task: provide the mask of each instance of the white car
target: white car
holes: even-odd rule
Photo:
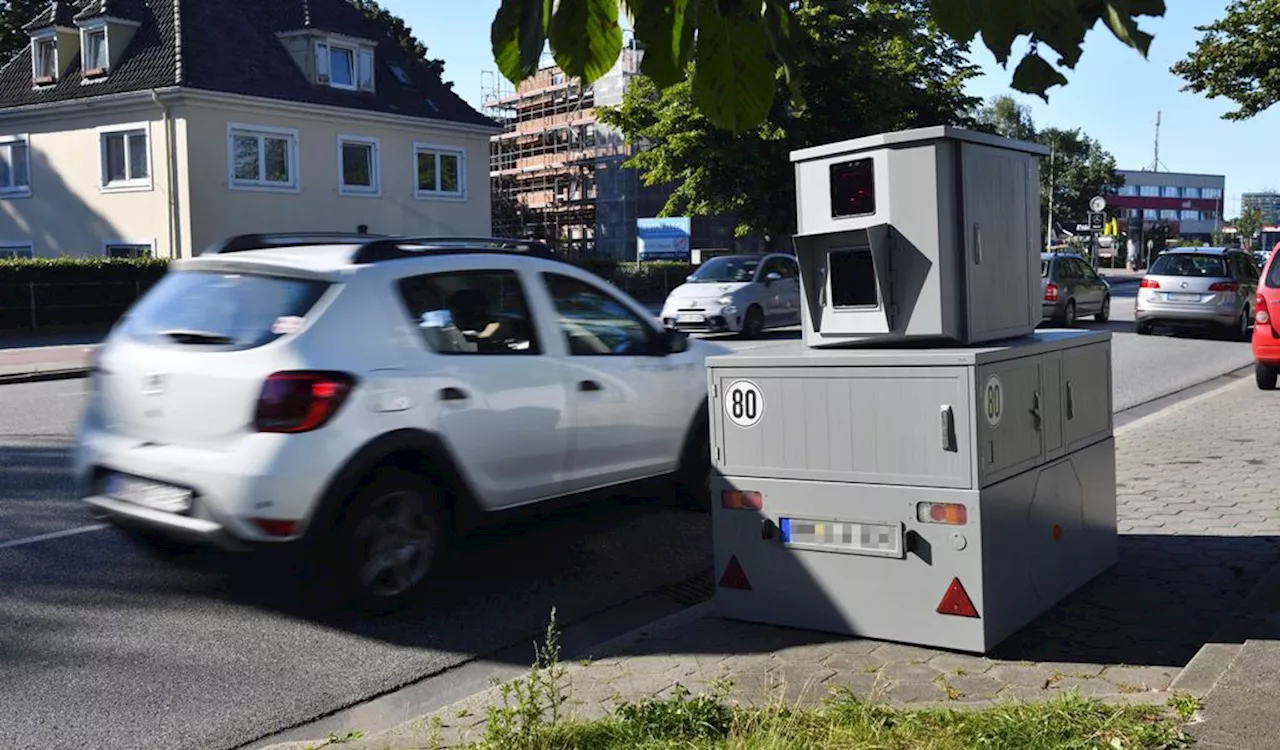
[[[236,550],[290,545],[323,574],[319,579],[350,602],[380,610],[397,606],[421,590],[451,532],[471,527],[486,514],[651,478],[671,478],[704,508],[710,467],[705,358],[729,350],[662,327],[643,307],[595,276],[519,241],[311,236],[236,237],[196,258],[182,259],[119,321],[98,354],[73,462],[83,499],[95,512],[141,540],[213,543]]]
[[[800,324],[801,293],[798,264],[793,256],[781,253],[761,255],[729,255],[712,258],[698,267],[683,284],[670,292],[660,314],[665,326],[679,330],[718,333],[739,333],[745,338],[756,338],[769,328],[791,326]]]

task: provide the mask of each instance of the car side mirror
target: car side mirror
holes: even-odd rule
[[[689,349],[689,335],[684,331],[672,328],[664,328],[663,333],[659,340],[660,344],[656,353],[660,356],[685,352]]]
[[[780,280],[782,278],[780,274],[776,272],[772,272],[766,275],[765,280],[766,285],[767,285]]]
[[[694,280],[694,276],[691,274],[686,277],[685,281],[691,284]]]

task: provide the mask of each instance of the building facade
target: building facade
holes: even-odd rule
[[[1157,225],[1167,225],[1172,235],[1195,241],[1209,241],[1213,233],[1221,230],[1223,225],[1223,202],[1225,190],[1225,176],[1166,172],[1119,170],[1125,181],[1114,196],[1108,196],[1108,206],[1122,226],[1126,226],[1131,237],[1150,230]]]
[[[243,233],[310,231],[477,235],[491,232],[487,139],[500,129],[456,95],[421,61],[407,55],[386,25],[369,19],[346,0],[60,0],[26,26],[31,44],[0,70],[0,256],[188,256],[227,236]]]
[[[1241,202],[1242,211],[1255,208],[1260,211],[1263,225],[1280,225],[1280,192],[1268,191],[1264,192],[1242,193]]]

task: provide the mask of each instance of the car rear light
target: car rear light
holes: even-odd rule
[[[961,504],[953,503],[931,503],[923,502],[917,504],[917,521],[924,523],[933,523],[951,525],[967,525],[967,507]]]
[[[762,493],[754,491],[723,490],[721,494],[722,507],[726,509],[735,509],[759,511],[763,509],[763,497]]]
[[[1234,292],[1238,290],[1239,286],[1237,282],[1218,282],[1209,286],[1209,291],[1214,292]]]
[[[268,536],[283,537],[291,536],[296,532],[298,525],[297,521],[278,519],[254,518],[252,520],[255,525]]]
[[[1144,277],[1140,282],[1140,288],[1155,289],[1159,289],[1160,285],[1158,281]]]
[[[1269,324],[1270,320],[1269,315],[1269,308],[1265,296],[1260,292],[1258,292],[1255,299],[1255,322],[1261,324]]]
[[[302,433],[320,428],[336,414],[348,397],[356,382],[352,375],[336,372],[291,371],[274,373],[265,381],[258,400],[254,423],[257,431],[275,433]]]
[[[1044,299],[1047,301],[1057,301],[1059,296],[1059,290],[1057,284],[1050,283],[1046,285],[1044,292]]]

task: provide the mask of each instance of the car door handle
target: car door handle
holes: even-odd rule
[[[598,382],[591,380],[585,380],[578,383],[578,390],[584,392],[595,392],[603,390]]]
[[[467,400],[469,397],[467,393],[459,388],[451,387],[447,387],[442,389],[438,392],[438,396],[441,401],[456,401]]]

